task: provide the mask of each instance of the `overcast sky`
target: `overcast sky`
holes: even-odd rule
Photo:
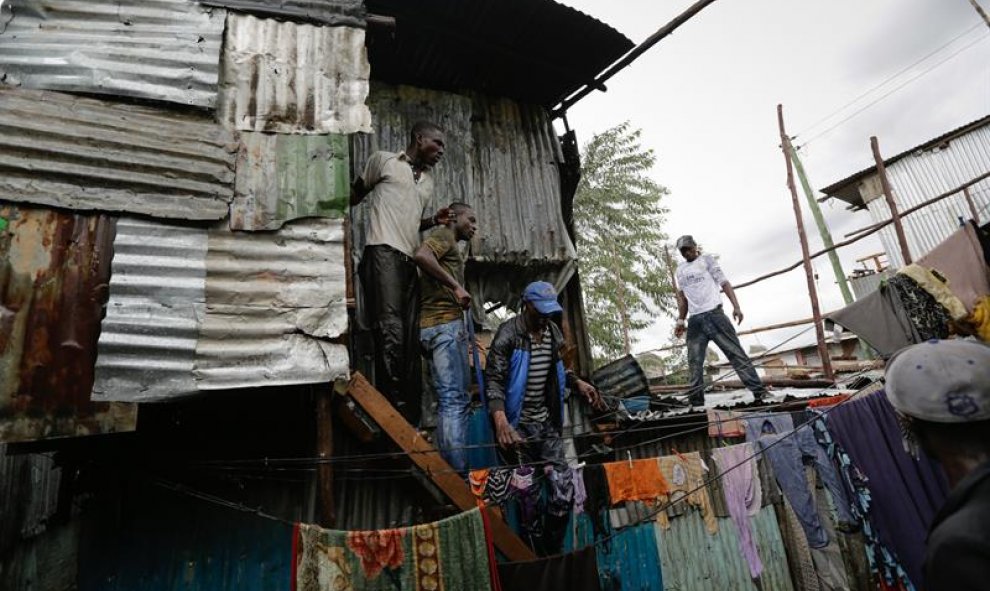
[[[645,146],[654,150],[659,161],[652,176],[671,191],[666,229],[672,240],[681,234],[692,233],[711,253],[718,253],[729,279],[736,284],[798,261],[801,255],[778,134],[775,105],[783,103],[786,126],[798,146],[811,139],[802,150],[805,167],[816,190],[873,164],[869,136],[876,135],[887,157],[990,113],[990,33],[967,0],[723,0],[714,3],[607,83],[608,92],[594,92],[569,111],[569,121],[583,145],[592,135],[628,119],[642,130]],[[804,274],[801,269],[737,292],[746,318],[741,330],[811,316]],[[603,21],[638,43],[693,3],[689,0],[560,0]],[[843,234],[872,223],[867,212],[852,213],[838,203],[822,205],[836,242]],[[826,256],[814,261],[823,310],[835,310],[843,304]],[[640,332],[637,353],[669,343],[673,320],[659,317],[651,328]],[[859,257],[883,250],[878,238],[869,238],[839,252],[847,275]],[[955,38],[951,44],[816,128],[809,127]],[[743,337],[744,348],[757,343],[771,347],[806,327]],[[820,138],[813,136],[929,68],[934,68]],[[821,248],[821,240],[801,196],[812,251]],[[979,1],[990,11],[990,1]]]

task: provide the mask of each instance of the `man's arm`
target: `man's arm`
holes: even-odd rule
[[[738,325],[743,321],[743,315],[733,288],[730,282],[726,281],[721,284],[722,290],[728,298],[733,306],[733,310],[732,314],[734,319],[736,319]]]
[[[680,338],[682,337],[685,331],[685,322],[688,312],[688,303],[682,290],[678,289],[676,293],[676,298],[678,310],[678,316],[675,328],[675,337]]]
[[[370,193],[371,189],[367,187],[363,178],[361,177],[356,178],[351,187],[350,202],[350,206],[355,206],[361,203],[368,193]]]
[[[428,275],[433,278],[452,291],[454,295],[461,307],[467,309],[471,301],[471,296],[456,280],[449,272],[440,265],[437,255],[428,239],[428,240],[420,245],[414,255],[414,260],[419,267]]]
[[[451,219],[450,208],[441,208],[436,213],[429,217],[421,219],[419,231],[422,232],[437,226],[446,225]]]
[[[506,325],[503,325],[496,334],[488,353],[485,372],[486,392],[488,400],[488,408],[493,421],[496,433],[496,438],[500,446],[507,448],[523,441],[510,424],[505,413],[505,385],[508,380],[509,366],[509,359],[513,342],[505,336]]]

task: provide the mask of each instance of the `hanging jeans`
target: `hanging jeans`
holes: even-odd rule
[[[418,270],[412,258],[387,245],[370,245],[365,247],[359,271],[366,297],[367,315],[371,321],[375,344],[375,385],[412,426],[418,426],[421,413],[421,367],[419,354],[418,299]]]
[[[437,446],[445,460],[460,474],[467,474],[467,442],[470,401],[467,390],[470,379],[466,330],[462,319],[447,323],[420,329],[420,343],[428,365],[433,387],[438,401]]]
[[[815,440],[813,428],[809,425],[794,431],[793,418],[788,414],[781,413],[773,415],[746,419],[747,439],[762,450],[771,463],[778,484],[799,519],[811,548],[822,548],[829,543],[828,535],[821,522],[814,499],[808,487],[803,464],[806,458],[816,469],[823,483],[833,498],[840,522],[852,523],[856,521],[850,512],[849,503],[835,470],[825,451]]]
[[[758,399],[762,398],[766,391],[751,361],[742,348],[735,330],[730,320],[720,306],[712,311],[690,315],[687,330],[687,344],[690,380],[688,393],[690,402],[697,407],[704,404],[704,363],[709,342],[713,342],[726,356],[743,383]]]

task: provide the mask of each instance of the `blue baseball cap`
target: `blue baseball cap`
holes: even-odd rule
[[[555,314],[562,313],[563,310],[557,300],[557,294],[554,288],[550,283],[540,281],[531,283],[525,288],[522,297],[523,301],[532,303],[535,308],[540,314],[545,316]]]

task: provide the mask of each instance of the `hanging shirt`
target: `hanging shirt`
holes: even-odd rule
[[[755,579],[759,577],[764,569],[759,555],[749,517],[760,509],[762,498],[757,466],[753,448],[748,442],[739,445],[712,449],[712,456],[718,470],[721,475],[726,504],[733,522],[738,530],[740,550],[749,567],[751,577]]]
[[[679,264],[675,273],[679,289],[683,292],[688,303],[689,313],[693,315],[711,311],[721,305],[721,287],[727,280],[716,260],[711,255],[703,254],[690,262],[685,261]]]
[[[675,502],[683,500],[689,504],[700,509],[708,532],[713,535],[719,530],[711,499],[708,489],[705,485],[704,470],[699,452],[691,452],[685,454],[660,457],[659,462],[660,470],[670,489],[669,496],[671,501]],[[666,511],[659,511],[656,517],[657,522],[664,530],[669,529],[670,525]]]
[[[666,496],[669,491],[669,486],[661,472],[657,458],[650,458],[638,460],[613,462],[603,465],[608,479],[609,495],[613,505],[622,501],[653,501]]]
[[[395,153],[380,151],[371,155],[361,176],[365,187],[371,189],[365,200],[369,206],[370,222],[367,245],[387,245],[411,257],[420,243],[420,223],[433,192],[434,182],[429,171],[422,171],[417,181],[406,152]]]
[[[520,422],[537,424],[545,422],[549,416],[549,411],[546,401],[546,390],[547,380],[552,367],[552,338],[548,327],[542,335],[539,343],[533,342],[531,352],[527,383],[521,413]]]

